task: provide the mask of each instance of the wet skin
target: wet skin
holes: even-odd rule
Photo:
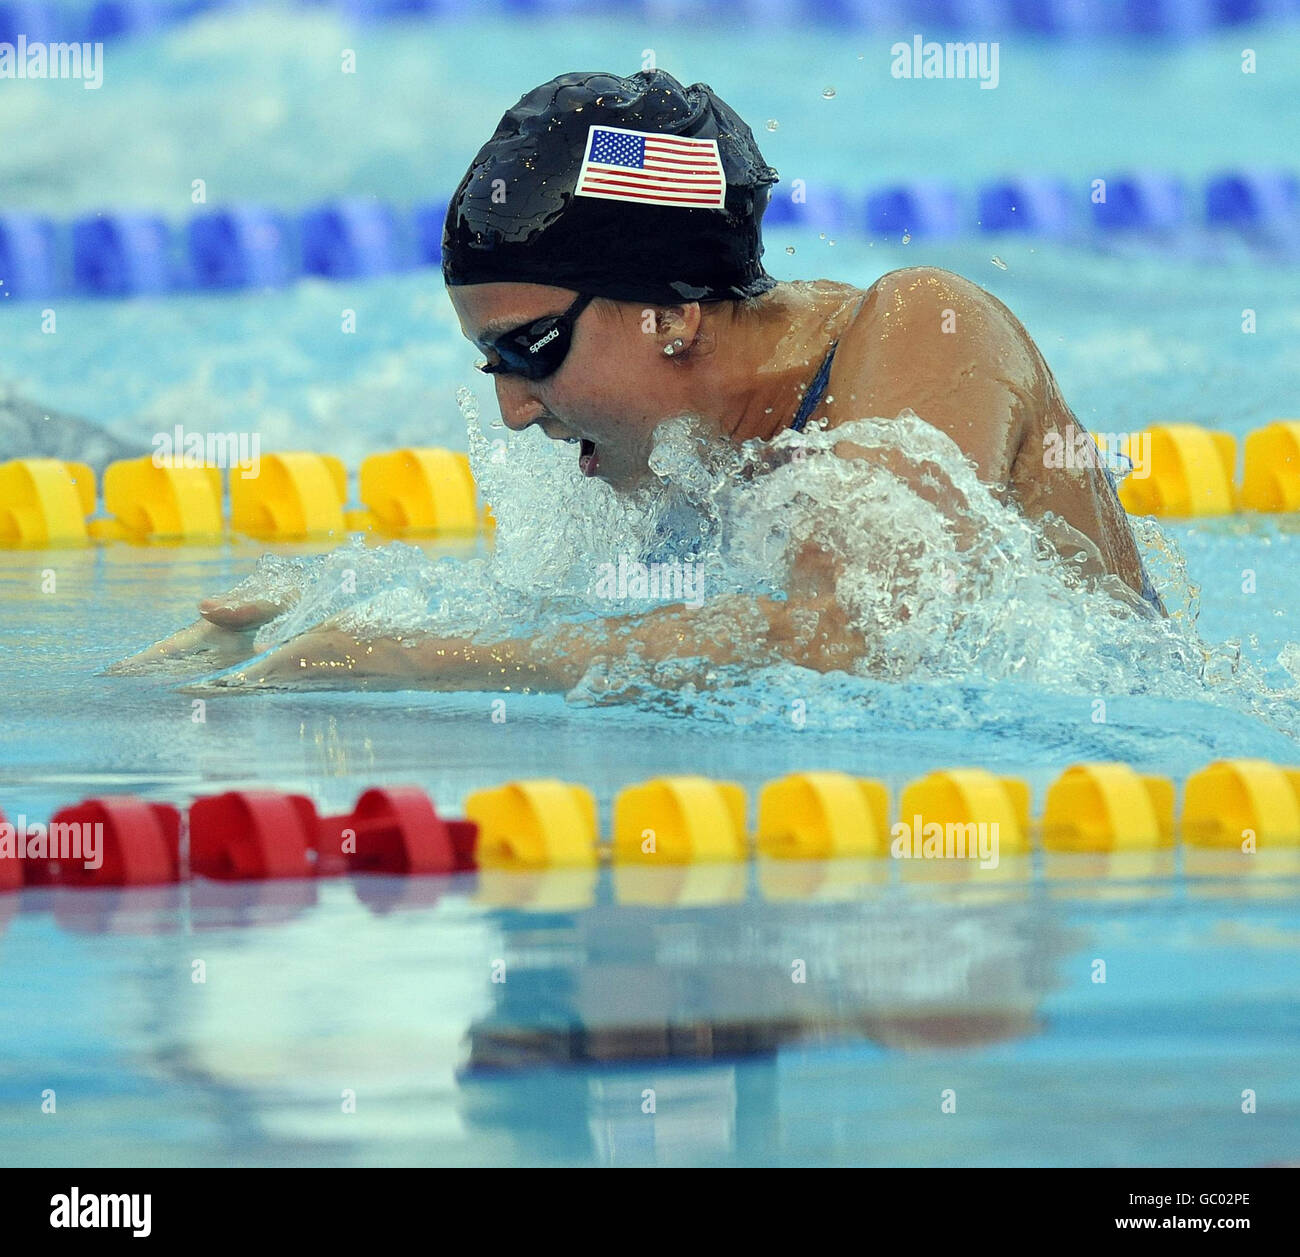
[[[1032,339],[1008,308],[978,286],[950,272],[918,266],[891,272],[865,290],[826,281],[780,285],[748,310],[733,302],[659,307],[595,300],[577,319],[568,356],[555,374],[537,382],[506,374],[492,375],[502,419],[515,432],[536,424],[551,439],[575,441],[574,452],[596,450],[595,473],[616,488],[634,487],[650,475],[647,462],[656,425],[680,414],[699,415],[724,439],[770,438],[788,427],[832,340],[839,342],[825,397],[811,419],[832,428],[864,416],[892,416],[909,408],[953,439],[996,495],[1018,506],[1082,571],[1119,589],[1141,590],[1141,564],[1126,516],[1101,467],[1047,467],[1043,437],[1081,429]],[[687,656],[720,665],[735,659],[735,645],[700,632],[687,608],[667,608],[638,619],[606,621],[606,629],[552,633],[544,643],[518,639],[483,648],[458,640],[425,638],[360,640],[328,621],[212,687],[225,689],[284,683],[392,685],[399,688],[560,690],[570,688],[595,660],[636,652],[649,662]],[[835,571],[827,554],[804,551],[794,565],[799,578],[787,601],[748,599],[756,651],[821,670],[850,669],[865,647],[834,598]],[[253,631],[280,608],[229,596],[200,604],[202,620],[122,665],[124,670],[174,656],[221,666],[248,657]],[[464,335],[482,349],[500,332],[565,309],[576,294],[566,289],[495,283],[448,289]],[[816,632],[797,631],[792,616],[802,608],[818,612]],[[840,457],[883,457],[844,440],[834,448]],[[904,459],[890,471],[916,476]]]

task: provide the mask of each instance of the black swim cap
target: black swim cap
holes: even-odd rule
[[[529,92],[506,114],[474,160],[451,201],[444,229],[441,264],[447,285],[528,281],[619,300],[674,304],[685,301],[747,298],[772,289],[776,281],[762,268],[761,220],[778,173],[765,163],[748,125],[704,83],[686,88],[662,70],[646,70],[626,78],[606,73],[567,73]]]

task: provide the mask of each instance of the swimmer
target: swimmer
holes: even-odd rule
[[[1163,610],[1146,576],[1129,524],[1104,465],[1049,468],[1044,441],[1081,430],[1033,339],[1005,305],[964,277],[925,265],[892,271],[865,289],[826,280],[778,283],[762,267],[761,220],[778,173],[765,163],[749,127],[706,85],[683,86],[660,69],[625,78],[603,73],[566,74],[527,93],[502,119],[455,191],[445,223],[442,272],[463,333],[481,352],[505,425],[516,433],[536,425],[552,440],[572,443],[581,473],[627,491],[653,480],[648,463],[655,427],[674,416],[697,415],[717,442],[769,441],[786,428],[835,427],[866,416],[894,416],[910,410],[951,438],[999,500],[1017,507],[1083,575],[1135,603]],[[735,639],[710,632],[697,609],[669,605],[647,615],[563,627],[537,639],[517,638],[491,645],[433,637],[359,639],[330,621],[210,683],[221,690],[290,684],[523,691],[568,690],[597,662],[635,653],[649,664],[696,658],[706,666],[740,661]],[[836,563],[815,545],[800,552],[787,598],[752,597],[736,612],[747,619],[747,661],[786,660],[821,671],[851,670],[867,646],[835,597]],[[285,608],[276,602],[244,602],[236,593],[200,604],[201,620],[127,664],[180,656],[229,665],[249,657],[253,631]],[[838,441],[835,456],[874,459],[932,501],[944,497],[943,476],[849,441]]]

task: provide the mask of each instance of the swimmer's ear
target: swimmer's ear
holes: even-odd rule
[[[641,311],[640,330],[651,338],[655,352],[669,358],[683,356],[699,348],[702,325],[702,314],[699,302],[691,302],[683,305],[658,307],[646,306]]]

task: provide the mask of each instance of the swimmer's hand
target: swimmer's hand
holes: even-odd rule
[[[296,594],[287,596],[280,601],[240,596],[237,588],[228,593],[203,599],[199,604],[200,618],[192,624],[137,653],[115,663],[106,670],[108,675],[136,675],[184,664],[188,672],[196,664],[205,669],[222,668],[248,658],[253,650],[253,637],[257,629],[289,608],[296,599]]]

